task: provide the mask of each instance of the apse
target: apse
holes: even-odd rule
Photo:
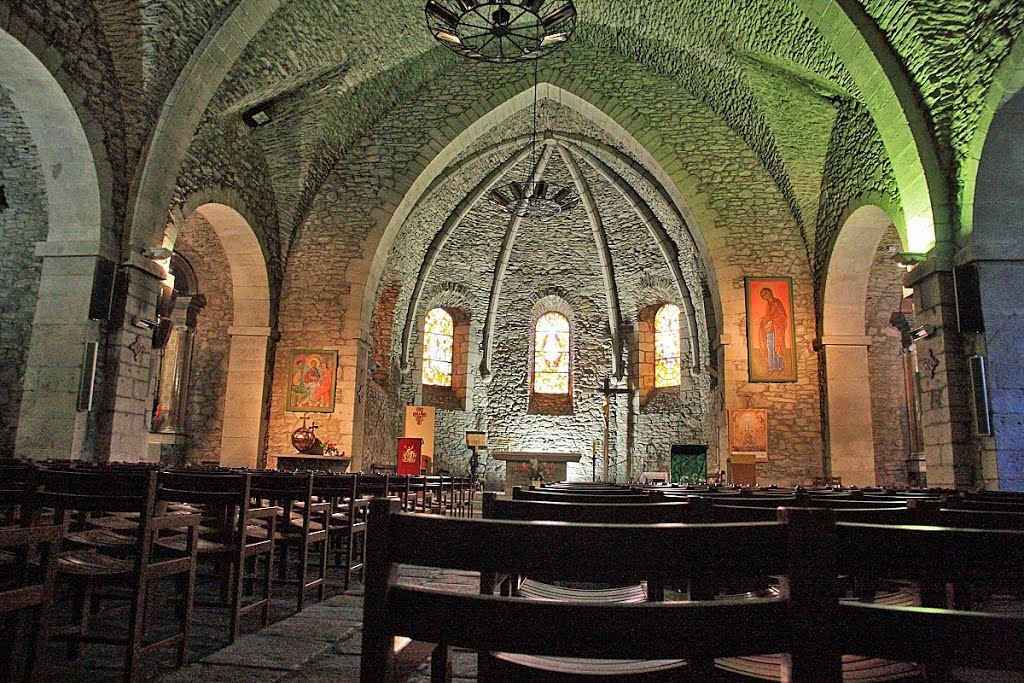
[[[464,432],[483,429],[498,449],[581,453],[582,459],[569,467],[570,479],[602,477],[605,434],[605,383],[623,389],[608,398],[609,476],[621,479],[645,469],[668,469],[667,454],[672,443],[707,443],[713,439],[707,320],[701,288],[705,270],[688,228],[643,167],[585,115],[543,97],[538,104],[538,138],[531,144],[533,112],[530,106],[484,134],[455,159],[408,216],[389,254],[374,316],[393,320],[388,330],[374,324],[374,346],[391,349],[386,359],[373,352],[378,367],[371,393],[392,386],[395,404],[435,406],[435,468],[463,471],[469,461]],[[511,215],[489,190],[542,178],[548,192],[570,197],[555,215],[541,219]],[[655,313],[666,304],[679,310],[667,334],[675,336],[674,355],[656,359]],[[505,464],[483,455],[483,475],[494,482],[506,477]],[[655,364],[674,364],[674,381],[655,387]],[[379,423],[367,419],[367,443],[382,442]],[[438,381],[439,366],[452,374]]]

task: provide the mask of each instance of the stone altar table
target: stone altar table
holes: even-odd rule
[[[533,459],[539,460],[542,465],[546,465],[550,473],[547,479],[554,481],[562,481],[567,478],[567,462],[578,462],[583,455],[578,452],[542,452],[520,451],[490,451],[490,458],[506,461],[505,494],[511,495],[513,486],[530,487],[530,478],[524,470],[523,464]]]

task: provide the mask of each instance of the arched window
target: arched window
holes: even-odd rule
[[[664,304],[658,310],[654,319],[655,338],[654,342],[654,370],[655,388],[678,386],[681,384],[681,348],[680,325],[681,312],[679,306],[672,304]]]
[[[541,316],[535,324],[533,393],[542,394],[568,394],[570,386],[570,324],[565,316],[556,312],[550,312]]]
[[[448,387],[452,386],[454,334],[454,321],[451,315],[442,308],[435,308],[427,313],[424,326],[422,384],[427,385]]]

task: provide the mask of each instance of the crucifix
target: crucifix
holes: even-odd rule
[[[610,381],[606,376],[602,387],[597,390],[597,392],[603,394],[605,398],[603,412],[604,420],[603,443],[603,479],[605,482],[609,481],[609,442],[610,420],[610,408],[612,396],[618,394],[628,394],[630,390],[627,388],[611,388]]]

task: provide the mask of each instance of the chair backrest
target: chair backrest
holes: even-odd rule
[[[372,497],[381,496],[385,497],[389,495],[389,474],[383,474],[379,475],[375,474],[370,475],[364,474],[359,474],[357,484],[357,492],[360,497]]]
[[[679,501],[673,502],[631,503],[612,505],[597,503],[498,499],[494,492],[485,492],[483,500],[483,517],[487,519],[499,519],[524,521],[541,520],[586,523],[615,524],[648,524],[708,521],[705,515],[706,509],[697,498],[692,502]]]
[[[324,473],[315,473],[313,477],[313,494],[318,497],[336,500],[355,499],[357,495],[358,475],[354,474]]]
[[[513,500],[527,500],[559,502],[585,502],[607,504],[622,504],[650,502],[663,499],[662,495],[655,491],[641,491],[622,493],[616,493],[608,495],[601,493],[590,493],[582,494],[559,491],[551,491],[543,489],[523,489],[519,487],[513,487]]]
[[[844,653],[896,659],[911,659],[929,666],[960,666],[1024,671],[1024,617],[949,610],[945,582],[975,582],[986,589],[996,584],[1010,582],[1019,588],[1024,582],[1024,532],[1015,530],[960,529],[930,526],[886,526],[867,524],[839,523],[837,527],[838,570],[852,576],[879,579],[909,579],[939,583],[938,603],[926,608],[898,607],[844,602],[839,608],[840,638]],[[928,605],[927,593],[922,589],[923,602]]]
[[[313,482],[313,472],[281,472],[265,470],[251,473],[251,480],[250,493],[255,498],[268,501],[272,504],[281,506],[287,516],[290,512],[295,502],[311,503]]]
[[[821,595],[819,576],[836,572],[827,555],[816,556],[812,548],[822,514],[831,524],[827,511],[786,510],[779,513],[783,521],[740,525],[609,525],[457,519],[400,513],[398,500],[375,499],[371,502],[363,638],[362,681],[386,680],[393,666],[393,642],[396,635],[449,646],[537,655],[626,659],[655,659],[749,655],[789,651],[796,671],[816,672],[817,680],[838,680],[839,652],[830,646],[832,622],[825,617],[835,596],[827,590]],[[397,566],[404,564],[489,573],[559,576],[571,581],[604,581],[626,576],[660,575],[682,566],[738,576],[784,575],[781,599],[692,603],[592,603],[537,601],[402,586],[397,583]],[[810,596],[798,605],[792,597]]]
[[[35,506],[56,509],[59,519],[66,511],[93,512],[137,512],[143,514],[143,518],[152,517],[155,513],[158,472],[154,469],[78,468],[63,470],[44,468],[38,474]]]

